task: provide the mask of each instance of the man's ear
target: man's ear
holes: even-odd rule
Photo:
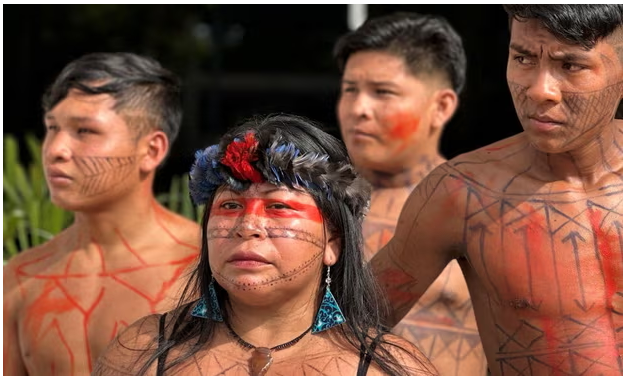
[[[169,147],[168,137],[166,135],[163,131],[157,130],[158,131],[153,131],[142,137],[140,142],[141,150],[139,155],[141,156],[140,167],[141,171],[145,173],[149,173],[156,170],[156,169],[164,159],[166,157]]]
[[[458,106],[458,96],[454,90],[446,88],[435,92],[432,106],[431,123],[431,132],[437,132],[443,128],[443,127],[450,119],[454,114]]]
[[[330,238],[326,245],[324,254],[323,259],[323,263],[328,266],[334,265],[338,260],[340,256],[341,252],[341,240],[337,237],[330,237]]]

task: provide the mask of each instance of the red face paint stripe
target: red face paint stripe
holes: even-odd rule
[[[245,208],[228,209],[220,207],[222,203],[228,202],[228,200],[221,200],[214,204],[211,210],[211,216],[239,217],[245,215],[254,215],[259,217],[274,218],[283,218],[311,220],[315,222],[322,222],[322,216],[318,208],[314,205],[309,205],[294,201],[251,198],[231,200],[234,202],[241,203]],[[266,208],[271,205],[283,203],[291,208],[286,209]]]

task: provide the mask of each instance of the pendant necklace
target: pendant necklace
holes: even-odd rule
[[[257,347],[243,340],[232,328],[228,322],[224,322],[232,335],[242,347],[249,349],[253,349],[253,352],[249,364],[251,375],[256,376],[264,376],[271,365],[273,361],[272,352],[284,349],[292,346],[298,342],[311,330],[313,326],[311,326],[301,334],[295,338],[287,342],[271,348],[263,347]]]

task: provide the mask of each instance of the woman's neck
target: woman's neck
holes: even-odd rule
[[[256,347],[265,347],[270,348],[290,341],[305,332],[312,324],[315,318],[315,300],[311,299],[303,303],[287,302],[259,307],[248,305],[232,300],[229,309],[229,324],[233,331],[244,341]]]

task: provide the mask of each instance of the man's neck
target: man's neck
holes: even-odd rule
[[[598,188],[600,182],[604,177],[614,174],[620,176],[623,169],[623,160],[621,156],[623,152],[623,121],[619,120],[604,129],[600,135],[585,145],[569,152],[558,154],[551,154],[536,152],[536,163],[539,170],[553,176],[555,180],[563,180],[572,184],[581,185],[585,188]]]
[[[80,239],[87,243],[94,242],[105,249],[107,245],[113,248],[125,242],[141,238],[148,234],[147,229],[153,228],[160,207],[150,190],[146,194],[143,192],[126,198],[121,202],[116,202],[96,210],[76,212],[73,227],[73,231],[80,234]]]
[[[413,159],[414,164],[404,170],[397,172],[389,172],[367,169],[361,169],[362,174],[367,181],[372,185],[374,189],[397,188],[414,187],[436,167],[446,161],[437,151],[432,153],[423,153],[418,155]]]

